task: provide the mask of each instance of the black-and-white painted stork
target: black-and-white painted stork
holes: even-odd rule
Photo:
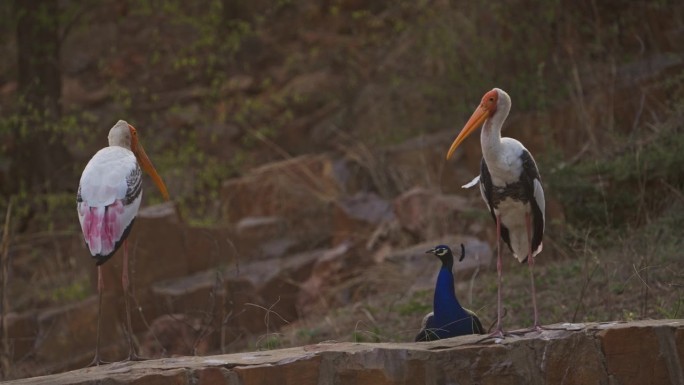
[[[123,244],[124,250],[122,274],[128,331],[129,359],[137,359],[133,343],[129,302],[128,252],[126,239],[131,229],[142,199],[142,178],[141,167],[150,175],[165,199],[169,199],[166,187],[139,142],[136,129],[123,120],[119,120],[111,129],[108,136],[109,146],[98,151],[87,164],[80,179],[77,196],[77,211],[85,241],[96,263],[98,270],[98,293],[99,297],[98,308],[97,342],[93,364],[98,365],[102,362],[99,355],[100,335],[100,322],[103,286],[101,267],[116,251]]]
[[[452,144],[446,156],[447,161],[464,139],[482,125],[481,142],[483,156],[480,175],[463,187],[471,187],[479,181],[481,194],[489,209],[496,224],[497,232],[497,271],[498,275],[497,324],[493,336],[504,336],[501,320],[502,312],[501,282],[502,266],[500,242],[502,238],[519,262],[527,261],[529,266],[534,314],[534,330],[541,330],[537,309],[533,266],[535,257],[542,249],[545,218],[545,200],[538,168],[530,152],[517,140],[501,136],[501,128],[511,109],[511,97],[501,89],[495,88],[483,96],[480,104]]]

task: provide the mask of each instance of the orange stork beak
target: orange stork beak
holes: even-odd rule
[[[452,144],[447,154],[446,159],[448,160],[452,156],[456,149],[472,132],[478,128],[490,117],[496,112],[499,95],[499,90],[495,88],[485,94],[482,98],[481,102],[457,137]]]
[[[474,131],[481,126],[484,122],[491,114],[490,110],[484,102],[479,105],[470,118],[464,127],[460,132],[452,144],[446,156],[446,159],[449,160],[455,151],[458,146]]]
[[[143,170],[148,173],[166,201],[170,199],[167,189],[161,177],[157,172],[154,166],[147,155],[142,145],[138,140],[137,131],[133,126],[129,124],[129,128],[131,132],[131,149]]]

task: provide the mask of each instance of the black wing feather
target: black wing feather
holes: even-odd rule
[[[142,188],[142,172],[137,163],[135,168],[131,170],[130,174],[126,178],[127,186],[127,190],[123,202],[124,205],[127,205],[131,203],[140,195]]]
[[[535,161],[530,152],[525,149],[522,154],[521,157],[523,164],[523,172],[521,176],[521,180],[525,189],[525,194],[530,203],[532,210],[532,224],[533,228],[532,247],[533,251],[537,249],[542,242],[544,230],[544,216],[534,196],[534,179],[538,180],[541,184],[541,178]]]
[[[480,182],[483,189],[486,200],[492,217],[496,224],[497,219],[494,210],[495,207],[493,199],[493,184],[490,172],[484,158],[482,158],[481,163]],[[508,228],[502,223],[500,231],[502,240],[508,245],[510,251],[513,252],[510,242],[510,237]]]

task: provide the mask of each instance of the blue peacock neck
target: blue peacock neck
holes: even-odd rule
[[[454,283],[454,278],[451,267],[447,265],[443,265],[438,274],[435,290],[433,307],[434,311],[434,315],[438,323],[442,321],[448,322],[449,320],[453,320],[455,316],[461,313],[466,314],[456,297]]]

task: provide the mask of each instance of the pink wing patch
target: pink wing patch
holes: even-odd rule
[[[92,255],[106,256],[112,254],[115,250],[116,244],[120,239],[125,229],[127,223],[123,223],[121,215],[124,211],[124,207],[121,200],[115,200],[113,203],[105,207],[89,207],[86,202],[79,203],[79,213],[82,217],[81,225],[84,237]]]

